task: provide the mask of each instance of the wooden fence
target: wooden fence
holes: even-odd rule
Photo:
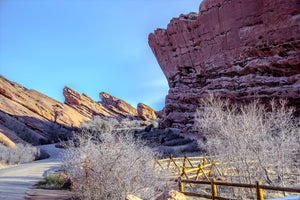
[[[287,192],[300,193],[300,188],[278,187],[264,185],[260,182],[256,182],[256,184],[252,184],[234,183],[217,181],[212,175],[212,171],[215,169],[220,177],[224,176],[220,170],[217,165],[218,163],[214,160],[209,160],[213,157],[207,157],[204,153],[204,157],[192,157],[188,158],[186,155],[182,158],[173,158],[172,154],[169,159],[156,160],[154,166],[158,165],[163,169],[175,169],[173,172],[173,176],[177,176],[179,178],[174,179],[178,184],[179,191],[188,196],[199,197],[210,199],[227,200],[235,200],[231,198],[222,197],[218,196],[217,190],[217,186],[235,187],[242,188],[250,188],[255,189],[256,193],[256,200],[264,200],[263,190],[270,190],[280,192]],[[211,195],[204,194],[200,194],[188,192],[184,192],[184,184],[188,184],[191,188],[195,184],[210,185],[211,189]],[[197,180],[201,177],[202,180]],[[226,180],[225,178],[220,180]]]
[[[264,200],[263,193],[263,189],[268,190],[278,191],[285,192],[289,192],[300,193],[300,188],[279,187],[270,186],[266,185],[262,185],[261,182],[256,182],[256,184],[247,184],[237,183],[221,182],[216,182],[215,178],[210,181],[204,181],[186,180],[181,178],[183,177],[179,177],[179,179],[174,181],[178,182],[179,191],[188,196],[200,197],[210,199],[217,200],[215,199],[222,200],[233,200],[235,199],[217,196],[217,187],[218,185],[223,186],[234,187],[251,188],[255,188],[256,190],[256,199],[259,200]],[[210,185],[211,187],[211,195],[200,194],[187,192],[184,192],[184,183],[195,184],[199,184]]]

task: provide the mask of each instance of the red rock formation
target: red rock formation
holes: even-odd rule
[[[101,115],[105,116],[116,117],[117,115],[106,108],[100,103],[98,103],[93,100],[88,96],[85,94],[80,95],[79,93],[72,89],[66,86],[63,90],[63,94],[65,98],[65,103],[81,113],[83,115],[90,118],[94,115]]]
[[[242,0],[205,0],[200,4],[199,13],[192,13],[172,19],[166,29],[158,29],[149,35],[149,44],[156,58],[168,81],[170,89],[166,99],[166,117],[161,125],[183,128],[192,123],[193,114],[200,99],[211,93],[215,93],[223,97],[229,98],[235,101],[247,101],[255,99],[286,98],[300,111],[300,8],[299,0]]]
[[[157,118],[154,110],[150,107],[142,103],[139,103],[137,106],[137,108],[138,116],[142,119],[147,121],[148,120],[156,119]]]
[[[0,142],[10,145],[8,138],[15,142],[22,142],[26,141],[32,144],[36,144],[48,142],[58,137],[64,137],[71,133],[72,130],[78,128],[81,122],[89,120],[94,115],[98,115],[117,118],[132,115],[137,117],[137,110],[124,101],[105,93],[101,93],[100,96],[104,102],[95,102],[85,94],[82,95],[68,87],[63,88],[63,94],[65,97],[65,104],[57,101],[45,95],[34,90],[29,90],[18,84],[10,81],[0,75],[0,133],[5,136],[0,135]]]
[[[89,119],[70,107],[47,96],[34,90],[29,90],[16,83],[12,82],[0,75],[0,125],[7,128],[2,133],[7,136],[14,135],[15,139],[11,138],[14,142],[18,142],[20,138],[33,144],[37,144],[43,141],[51,140],[54,135],[52,134],[71,132],[67,130],[72,127],[78,127],[82,121],[85,121]]]
[[[116,113],[123,115],[130,115],[137,116],[137,110],[129,104],[126,102],[111,95],[107,93],[103,92],[102,91],[99,95],[102,101],[101,104],[107,108],[115,112]]]

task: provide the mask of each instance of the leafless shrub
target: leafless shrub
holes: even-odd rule
[[[298,165],[299,167],[299,157],[299,136],[300,134],[299,121],[293,117],[293,109],[287,108],[286,101],[280,100],[279,102],[271,101],[270,106],[271,110],[267,111],[265,107],[259,104],[256,100],[248,105],[238,107],[230,105],[228,101],[222,101],[218,98],[212,96],[202,101],[195,118],[197,130],[202,134],[202,138],[198,140],[198,144],[210,154],[216,156],[221,165],[233,181],[248,183],[252,183],[258,180],[273,185],[279,185],[286,186],[292,183],[290,180],[292,174],[299,173]]]
[[[69,176],[73,178],[76,186],[77,194],[80,199],[125,199],[127,194],[133,194],[144,199],[149,199],[164,189],[166,182],[167,173],[153,169],[154,160],[156,155],[154,151],[149,148],[139,139],[134,138],[131,134],[117,133],[112,133],[112,131],[100,131],[98,136],[86,129],[83,133],[75,135],[76,141],[80,141],[79,145],[71,141],[67,149],[63,155],[63,168]],[[89,176],[86,178],[86,157],[89,161]]]
[[[32,161],[39,157],[40,153],[40,150],[37,148],[28,144],[25,145],[21,144],[16,144],[16,146],[15,148],[11,148],[4,146],[0,145],[0,161],[4,164],[10,164],[8,165],[24,163]]]

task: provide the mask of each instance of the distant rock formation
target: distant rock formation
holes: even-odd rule
[[[166,116],[160,125],[164,127],[170,126],[185,130],[193,124],[193,116],[200,99],[213,93],[236,102],[246,102],[255,99],[268,100],[272,98],[287,98],[290,104],[297,107],[298,115],[300,113],[300,4],[298,0],[283,1],[279,0],[203,0],[199,9],[199,13],[192,13],[172,19],[166,29],[158,29],[149,35],[149,44],[161,68],[167,79],[170,88],[166,100],[165,110]]]
[[[112,96],[105,92],[100,93],[101,102],[96,102],[85,94],[80,94],[74,90],[66,86],[63,90],[63,94],[65,98],[65,103],[62,103],[34,90],[29,90],[18,84],[10,81],[0,75],[0,143],[4,144],[8,146],[14,146],[11,142],[24,143],[28,142],[35,145],[43,143],[48,143],[59,138],[63,139],[69,137],[72,131],[77,130],[80,126],[81,122],[90,120],[95,115],[110,117],[121,119],[125,117],[130,117],[130,119],[140,119],[137,110],[129,104],[122,100]],[[153,119],[155,114],[153,115],[151,108],[147,108],[148,110],[143,120]]]
[[[98,103],[93,100],[88,96],[85,94],[80,95],[79,93],[72,89],[66,86],[63,90],[63,94],[65,98],[65,104],[68,105],[76,110],[86,117],[90,118],[94,115],[101,115],[106,116],[115,117],[118,115],[106,108],[100,103]]]
[[[101,104],[105,107],[114,112],[125,116],[129,115],[136,116],[138,115],[137,110],[137,109],[133,107],[129,104],[126,102],[111,95],[107,93],[103,92],[102,91],[99,95],[102,101]]]
[[[45,95],[34,90],[29,90],[18,84],[8,80],[2,76],[0,76],[0,124],[7,128],[4,130],[10,130],[10,132],[6,131],[2,133],[9,137],[13,137],[13,141],[22,139],[33,144],[37,144],[47,142],[50,140],[54,139],[54,135],[61,133],[62,134],[70,133],[74,127],[80,126],[80,123],[89,119],[88,117],[84,116],[72,108]]]
[[[144,120],[152,120],[157,118],[154,110],[150,107],[142,103],[139,103],[137,106],[137,111],[140,118]]]

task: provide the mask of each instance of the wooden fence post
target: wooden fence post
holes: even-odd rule
[[[257,200],[264,200],[263,194],[263,190],[260,188],[261,184],[262,183],[257,181],[256,184],[256,192]]]
[[[184,157],[183,168],[185,168],[186,164],[187,156],[186,153]]]
[[[183,177],[179,177],[178,180],[179,191],[182,192],[184,192],[183,185],[182,180],[181,182],[182,178]]]
[[[212,179],[211,184],[212,198],[212,200],[216,200],[217,194],[217,189],[215,184],[216,180],[214,179]]]
[[[90,159],[86,158],[86,178],[88,178],[89,174],[89,160]]]
[[[202,167],[200,163],[198,166],[198,168],[195,180],[197,181],[198,180],[201,168]]]
[[[170,158],[168,165],[168,170],[170,167],[170,165],[173,157],[171,153]]]

